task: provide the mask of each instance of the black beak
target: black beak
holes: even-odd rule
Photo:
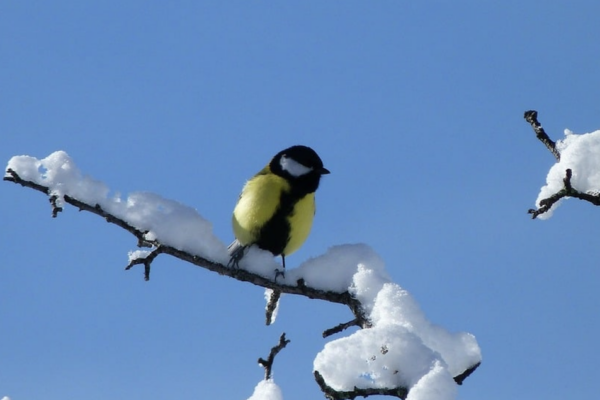
[[[324,168],[322,168],[318,171],[321,175],[330,174],[330,171],[327,169],[323,167]]]

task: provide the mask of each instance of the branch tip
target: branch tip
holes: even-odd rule
[[[555,142],[551,140],[540,123],[537,118],[538,112],[534,110],[529,110],[524,113],[524,117],[527,122],[531,125],[535,133],[537,138],[547,147],[549,151],[553,154],[557,161],[560,161],[560,154],[556,147]]]
[[[278,306],[279,301],[281,296],[281,291],[277,290],[272,290],[271,294],[267,303],[266,310],[266,325],[268,326],[272,324],[273,320],[273,315]]]
[[[290,343],[290,340],[286,339],[285,331],[280,337],[278,344],[272,348],[269,355],[267,360],[263,359],[264,358],[259,358],[258,362],[265,370],[265,380],[271,379],[272,373],[272,369],[275,357],[278,353]]]
[[[160,254],[164,252],[163,247],[159,245],[145,257],[133,258],[125,268],[126,271],[131,269],[133,266],[143,264],[144,266],[144,280],[149,282],[150,278],[150,273],[151,265],[155,258]]]
[[[454,380],[458,385],[462,385],[462,384],[466,378],[472,374],[481,364],[481,362],[479,362],[474,365],[466,370],[462,373],[454,378]]]
[[[339,324],[336,326],[332,328],[328,329],[323,332],[323,338],[326,338],[332,335],[340,332],[353,326],[357,326],[359,327],[361,326],[361,322],[356,318],[348,322]]]

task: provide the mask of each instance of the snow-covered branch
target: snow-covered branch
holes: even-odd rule
[[[159,254],[167,254],[219,274],[266,288],[275,290],[280,293],[301,295],[309,298],[347,305],[364,326],[368,322],[358,301],[347,291],[338,292],[314,288],[306,285],[305,280],[301,277],[292,283],[240,268],[231,268],[227,266],[227,262],[217,262],[191,252],[179,249],[162,242],[149,231],[132,225],[127,221],[108,212],[99,204],[90,204],[75,198],[67,194],[63,194],[61,198],[66,203],[76,207],[81,211],[91,212],[124,229],[134,235],[138,241],[138,247],[152,247],[151,251],[131,253],[129,264],[124,269],[128,270],[136,265],[143,264],[145,268],[145,281],[150,279],[150,266]],[[52,208],[52,216],[56,217],[59,212],[63,211],[63,207],[57,205],[59,196],[48,186],[24,179],[12,168],[8,168],[4,180],[37,190],[48,195]]]
[[[130,252],[127,270],[139,264],[145,266],[145,278],[149,279],[151,266],[159,255],[167,254],[222,275],[269,289],[271,316],[275,310],[279,293],[292,294],[346,305],[355,317],[324,332],[324,337],[355,327],[364,328],[327,343],[322,351],[317,354],[314,363],[315,378],[328,397],[338,399],[375,394],[386,394],[410,400],[450,400],[456,397],[456,386],[478,367],[481,361],[481,352],[474,336],[466,332],[452,333],[428,321],[410,294],[390,280],[382,261],[370,247],[361,244],[334,246],[321,256],[308,260],[298,267],[286,271],[285,276],[277,274],[279,266],[270,253],[251,247],[236,269],[228,266],[229,258],[225,244],[213,235],[211,225],[192,208],[151,193],[132,193],[125,197],[111,193],[106,185],[82,174],[65,152],[59,151],[41,160],[27,156],[13,157],[8,164],[4,180],[40,191],[49,197],[55,218],[67,204],[102,217],[107,221],[126,230],[136,237],[138,247],[146,248]],[[278,389],[271,380],[265,380],[255,389],[255,394]]]
[[[597,206],[600,205],[600,131],[578,135],[565,129],[565,139],[555,142],[550,139],[537,118],[537,111],[531,110],[525,112],[524,118],[532,127],[537,137],[555,157],[557,161],[550,170],[547,177],[547,185],[542,188],[536,202],[537,209],[529,209],[528,212],[534,219],[538,217],[542,219],[549,218],[554,210],[560,203],[562,199],[572,197],[589,202]]]

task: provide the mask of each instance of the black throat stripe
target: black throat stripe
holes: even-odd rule
[[[296,192],[288,191],[282,191],[280,197],[279,206],[272,218],[268,221],[260,228],[259,237],[256,243],[260,248],[271,252],[276,256],[282,254],[290,239],[290,235],[291,229],[288,218],[292,215],[295,205],[304,195]]]

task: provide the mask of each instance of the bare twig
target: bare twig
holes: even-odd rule
[[[136,265],[143,264],[145,268],[144,269],[144,277],[145,281],[149,281],[150,277],[150,272],[151,264],[158,255],[162,253],[162,245],[156,248],[145,257],[141,257],[131,260],[129,264],[126,266],[125,271],[130,269]]]
[[[279,343],[271,349],[268,359],[264,360],[263,358],[259,358],[258,362],[265,370],[265,380],[270,379],[272,374],[272,369],[275,356],[291,341],[286,339],[285,333],[282,333],[279,340]]]
[[[361,327],[362,326],[361,322],[357,319],[354,319],[350,321],[345,323],[342,323],[338,325],[323,332],[323,338],[326,338],[334,334],[341,332],[346,329],[350,327],[355,326]]]
[[[63,208],[57,205],[58,196],[56,195],[53,195],[49,196],[49,202],[51,203],[52,207],[52,217],[55,218],[57,217],[58,213],[63,211]]]
[[[557,161],[560,161],[560,154],[556,147],[555,142],[551,140],[537,119],[538,112],[534,110],[529,110],[524,113],[524,117],[527,122],[531,125],[535,133],[537,138],[547,147],[549,151],[553,154]]]

